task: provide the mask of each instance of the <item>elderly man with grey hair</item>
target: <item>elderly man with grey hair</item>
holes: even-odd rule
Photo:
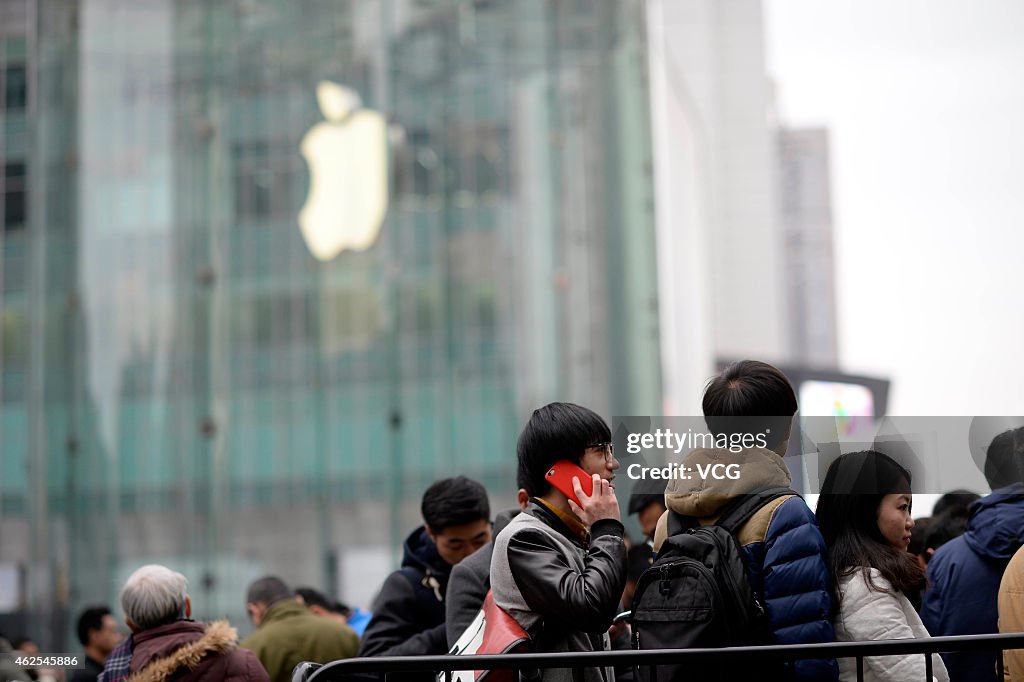
[[[241,682],[269,682],[269,676],[253,652],[238,648],[237,631],[224,619],[205,625],[191,620],[192,607],[185,576],[164,566],[152,564],[141,567],[130,576],[121,591],[120,601],[125,614],[125,622],[134,634],[130,668],[132,682],[162,682],[168,680],[196,682],[209,680]]]

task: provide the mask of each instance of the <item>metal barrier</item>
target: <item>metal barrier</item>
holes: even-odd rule
[[[633,666],[634,679],[638,678],[639,667],[648,667],[652,679],[657,679],[656,666],[685,663],[694,659],[708,662],[733,660],[737,657],[776,660],[839,658],[857,658],[858,681],[863,681],[865,656],[918,654],[925,655],[927,680],[931,680],[932,670],[931,654],[942,652],[1024,649],[1024,633],[1010,633],[860,642],[841,642],[814,644],[641,651],[630,650],[575,653],[547,653],[502,655],[381,657],[345,659],[322,665],[304,663],[297,666],[291,682],[344,682],[350,680],[387,679],[397,673],[439,673],[447,671],[446,680],[452,680],[452,671],[473,670],[527,670],[557,668],[574,670],[574,679],[582,679],[583,668],[614,666],[619,667]],[[998,680],[1003,678],[1002,656],[998,656]],[[399,674],[392,679],[402,679]]]

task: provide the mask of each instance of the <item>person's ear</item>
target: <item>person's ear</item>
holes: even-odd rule
[[[269,609],[264,603],[247,602],[246,609],[250,620],[255,626],[259,627],[262,623],[264,617]]]
[[[186,618],[190,618],[192,613],[192,609],[191,600],[190,596],[186,595],[185,606],[185,614]]]
[[[519,488],[517,492],[517,501],[519,505],[521,510],[525,511],[529,504],[530,496],[524,488]]]
[[[124,621],[126,625],[131,631],[133,633],[139,632],[139,628],[130,618],[126,616]]]
[[[431,530],[429,526],[425,525],[425,528],[429,538],[436,544],[437,540],[435,533]]]

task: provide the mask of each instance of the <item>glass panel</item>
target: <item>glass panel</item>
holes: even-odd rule
[[[10,468],[29,466],[25,488],[4,490],[4,520],[54,542],[11,549],[30,577],[30,611],[55,632],[49,651],[71,646],[73,614],[86,602],[115,602],[119,584],[144,558],[189,570],[197,618],[224,615],[247,630],[240,585],[265,572],[343,593],[358,586],[329,568],[348,550],[398,553],[403,537],[418,524],[421,492],[436,478],[462,473],[485,482],[497,508],[513,501],[516,440],[524,414],[551,399],[576,400],[606,415],[654,411],[659,399],[651,201],[643,43],[644,3],[639,0],[491,3],[403,0],[328,2],[156,0],[143,3],[97,0],[87,3],[42,3],[31,51],[41,62],[4,81],[8,105],[32,87],[40,103],[25,164],[6,165],[5,214],[32,228],[3,238],[3,439],[25,455],[0,460],[0,481],[17,480]],[[29,213],[23,178],[29,163],[42,188],[37,216]],[[356,605],[367,606],[376,586],[363,586]]]

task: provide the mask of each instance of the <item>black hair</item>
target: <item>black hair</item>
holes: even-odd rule
[[[101,630],[103,626],[103,618],[108,615],[112,615],[111,611],[108,607],[101,605],[85,608],[78,618],[76,630],[79,641],[84,646],[88,646],[89,642],[89,632],[93,630]]]
[[[532,497],[543,495],[545,491],[544,489],[536,489],[525,471],[523,461],[520,459],[517,459],[516,474],[517,488],[525,489],[528,495]]]
[[[744,360],[730,365],[708,382],[703,396],[702,407],[707,425],[713,435],[754,434],[767,431],[765,441],[769,449],[774,448],[787,438],[790,431],[792,419],[798,408],[796,394],[788,378],[777,367],[755,360]]]
[[[327,610],[333,610],[333,603],[322,592],[310,587],[300,587],[294,589],[294,594],[300,597],[307,606],[318,606]]]
[[[534,410],[518,439],[517,448],[518,465],[517,470],[519,479],[528,483],[526,490],[532,496],[543,496],[551,487],[544,476],[554,463],[565,459],[579,464],[588,446],[611,441],[611,432],[607,423],[596,413],[584,407],[571,403],[554,402]]]
[[[248,603],[270,606],[279,601],[293,597],[292,593],[285,582],[280,578],[276,576],[265,576],[256,580],[249,585],[246,599]]]
[[[934,522],[934,517],[922,517],[915,520],[914,526],[911,532],[911,538],[907,551],[914,555],[920,555],[926,557],[927,562],[927,552],[928,546],[927,541],[928,533]]]
[[[984,468],[984,474],[989,485],[993,490],[1007,486],[1022,480],[1022,460],[1024,460],[1024,426],[1002,432],[994,438],[987,449]]]
[[[14,649],[20,650],[25,643],[34,642],[32,638],[26,635],[21,635],[9,641]]]
[[[452,526],[457,526],[481,520],[490,520],[489,503],[486,490],[480,483],[462,476],[435,481],[424,493],[421,504],[421,511],[424,522],[430,531],[437,534]]]
[[[638,514],[651,504],[656,503],[661,504],[665,509],[665,496],[666,482],[659,479],[652,479],[642,478],[634,486],[630,495],[627,510],[628,515]]]
[[[307,606],[317,606],[329,612],[347,616],[350,611],[348,607],[340,602],[329,599],[325,594],[311,587],[299,587],[294,590],[295,595],[301,597],[303,601]]]
[[[955,508],[932,518],[932,525],[928,528],[925,540],[926,549],[936,550],[947,542],[965,533],[968,527],[968,519],[966,515],[957,513]]]
[[[879,452],[869,450],[842,455],[832,463],[827,472],[816,509],[817,521],[828,550],[829,579],[834,599],[834,607],[838,609],[841,598],[838,588],[839,579],[867,568],[876,568],[896,591],[906,592],[923,588],[926,582],[924,572],[910,553],[889,545],[880,531],[877,518],[879,506],[886,494],[911,492],[911,474],[893,459]],[[870,574],[865,572],[869,588],[879,590],[871,581]]]
[[[969,514],[969,508],[975,502],[981,499],[981,495],[967,490],[960,489],[944,493],[935,504],[932,511],[932,516],[939,516],[943,514],[949,513],[955,516],[962,516],[966,518]]]

